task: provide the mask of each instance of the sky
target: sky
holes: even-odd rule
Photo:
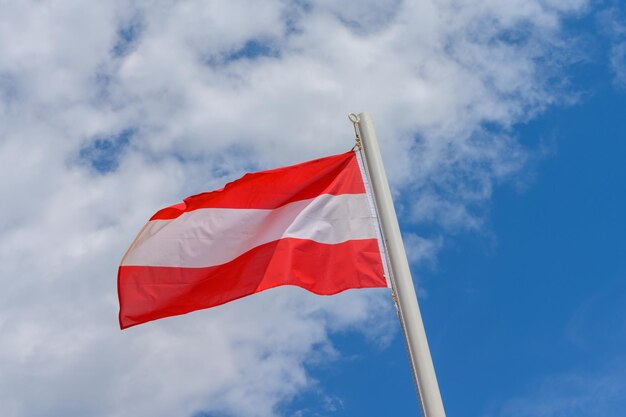
[[[0,416],[286,417],[418,415],[419,411],[397,319],[387,289],[355,290],[324,298],[297,288],[278,288],[221,306],[120,331],[117,320],[116,271],[124,251],[154,211],[199,192],[215,189],[247,172],[286,165],[351,149],[355,136],[346,114],[368,110],[374,119],[396,205],[447,415],[474,417],[621,417],[626,406],[626,53],[626,4],[610,0],[499,0],[265,1],[54,1],[0,0],[0,193],[3,197],[0,244]]]

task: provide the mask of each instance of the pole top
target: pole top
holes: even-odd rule
[[[355,133],[355,144],[353,148],[353,151],[356,147],[357,148],[361,151],[362,147],[360,132],[359,127],[360,118],[357,114],[353,113],[349,113],[348,118],[352,123],[354,127]]]

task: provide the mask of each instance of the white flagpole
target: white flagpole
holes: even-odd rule
[[[363,112],[358,115],[350,114],[350,120],[358,127],[365,158],[366,171],[369,177],[379,218],[390,266],[392,289],[395,293],[394,299],[404,333],[411,364],[424,417],[445,417],[445,413],[425,332],[410,271],[392,198],[372,120],[368,113]]]

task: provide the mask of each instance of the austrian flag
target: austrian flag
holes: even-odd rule
[[[294,285],[320,295],[330,295],[354,288],[387,287],[385,257],[376,213],[359,153],[353,151],[291,166],[248,174],[218,190],[188,197],[181,203],[158,211],[143,228],[122,259],[118,274],[118,290],[120,305],[120,325],[122,329],[153,320],[215,306],[277,286]]]

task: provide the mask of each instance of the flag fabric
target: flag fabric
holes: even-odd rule
[[[281,168],[248,174],[218,190],[188,197],[181,203],[159,210],[143,228],[124,256],[118,271],[119,320],[122,329],[153,320],[215,306],[277,286],[294,285],[320,295],[330,295],[354,288],[387,287],[385,255],[372,198],[359,154],[353,151]]]

